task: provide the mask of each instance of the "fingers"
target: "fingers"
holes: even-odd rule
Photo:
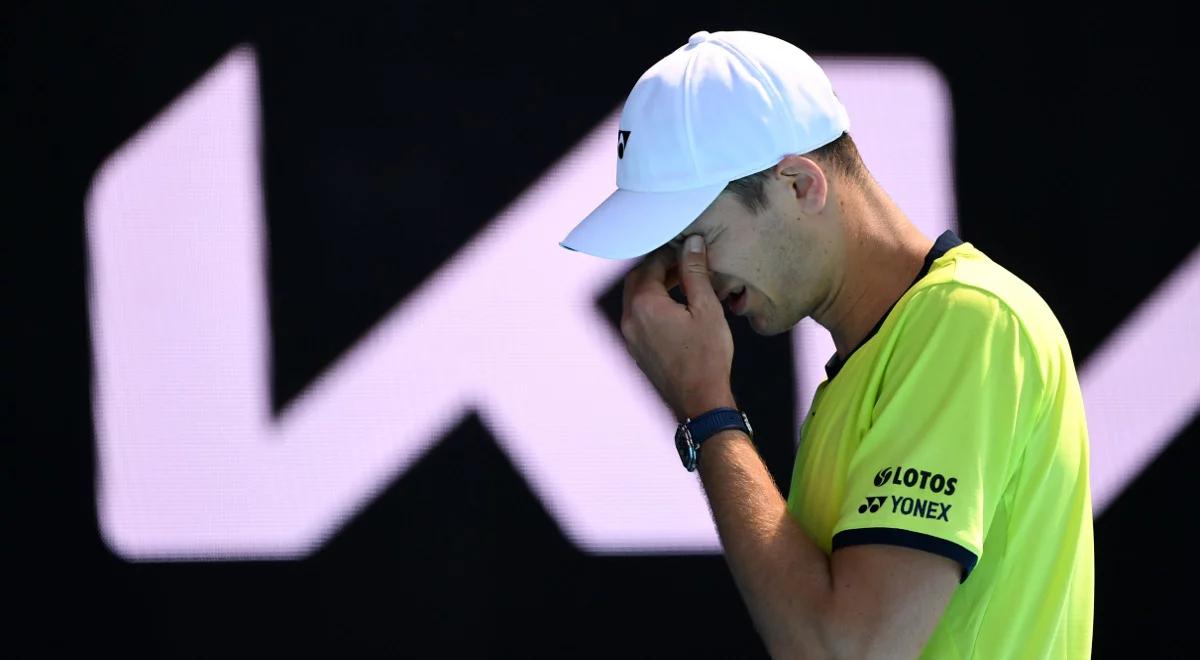
[[[706,247],[702,236],[694,233],[685,240],[678,253],[679,275],[689,307],[704,311],[720,308],[720,303],[712,286],[707,261]]]
[[[668,267],[665,277],[664,286],[669,291],[680,285],[679,269],[677,264]]]
[[[664,246],[646,256],[626,277],[623,293],[623,313],[627,316],[633,298],[640,293],[644,296],[646,292],[670,297],[667,292],[676,285],[678,277],[674,252],[668,247]],[[673,277],[676,281],[672,283]]]
[[[668,243],[654,252],[664,261],[665,269],[662,278],[663,287],[669,292],[680,284],[678,261],[678,250]]]

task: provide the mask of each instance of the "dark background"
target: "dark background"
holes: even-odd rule
[[[470,416],[310,559],[298,562],[126,563],[109,552],[97,533],[82,198],[95,170],[106,156],[238,43],[251,43],[258,55],[262,99],[276,408],[280,408],[626,97],[637,76],[699,29],[752,29],[777,35],[816,55],[913,55],[931,61],[948,80],[953,107],[955,176],[960,233],[1042,292],[1063,323],[1079,364],[1199,242],[1193,210],[1182,204],[1181,117],[1193,109],[1179,98],[1194,83],[1188,27],[1175,3],[1144,2],[1107,8],[1028,2],[911,5],[860,2],[752,4],[703,0],[669,8],[633,2],[531,4],[428,2],[354,3],[15,3],[5,8],[3,109],[5,314],[5,426],[0,473],[3,617],[0,656],[90,652],[140,657],[225,657],[246,655],[552,657],[761,657],[765,655],[721,556],[597,557],[583,554],[566,541],[476,416]],[[1195,586],[1185,534],[1195,530],[1194,497],[1187,485],[1195,464],[1196,418],[1096,523],[1095,658],[1184,656],[1197,639],[1188,598]],[[761,339],[736,323],[735,393],[762,421],[761,448],[785,489],[793,424],[791,347],[786,337]],[[613,292],[597,302],[614,316]]]

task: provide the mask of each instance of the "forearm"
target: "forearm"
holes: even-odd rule
[[[760,634],[773,657],[822,657],[828,655],[824,619],[833,607],[832,581],[829,558],[805,533],[787,511],[785,502],[749,438],[739,431],[724,431],[712,437],[704,444],[699,470],[731,572]]]

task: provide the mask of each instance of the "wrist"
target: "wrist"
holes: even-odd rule
[[[689,471],[694,471],[700,461],[703,445],[715,440],[720,444],[724,444],[728,438],[743,435],[749,439],[753,440],[753,431],[746,413],[733,406],[719,406],[700,414],[695,418],[689,417],[677,427],[675,438],[676,447],[685,468]]]
[[[725,392],[703,397],[699,397],[685,404],[681,412],[683,412],[682,419],[694,419],[707,412],[720,408],[727,408],[738,409],[738,405],[730,392]]]
[[[708,464],[713,464],[722,461],[722,457],[735,448],[743,441],[752,443],[750,436],[740,429],[725,429],[715,434],[703,443],[703,449],[706,460],[697,460],[698,467]]]

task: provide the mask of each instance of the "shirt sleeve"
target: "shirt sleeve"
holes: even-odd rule
[[[1014,471],[1020,450],[1018,441],[1032,391],[1026,369],[1029,358],[1018,320],[1004,303],[987,291],[951,282],[933,285],[914,294],[903,311],[883,353],[885,362],[871,414],[849,467],[846,489],[832,541],[832,548],[879,543],[916,548],[949,557],[960,563],[964,582],[982,555],[983,543],[999,501]]]

